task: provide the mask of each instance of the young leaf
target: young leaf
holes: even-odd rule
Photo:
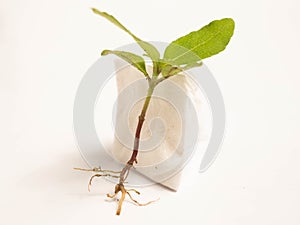
[[[196,55],[201,59],[207,58],[220,52],[224,50],[229,42],[233,34],[234,28],[234,23],[233,19],[229,18],[225,18],[220,20],[216,20],[210,23],[199,30],[190,33],[172,42],[166,49],[164,53],[164,59],[172,62],[177,65],[188,64],[190,65],[197,62],[197,57],[194,57],[192,53]]]
[[[124,31],[130,35],[140,46],[147,54],[151,59],[153,62],[155,68],[157,68],[160,55],[157,49],[151,44],[142,40],[136,36],[118,21],[116,18],[109,14],[105,12],[102,12],[94,8],[92,8],[92,10],[94,13],[99,15],[105,18]]]
[[[147,78],[148,76],[148,74],[146,70],[145,63],[144,59],[141,57],[132,53],[123,51],[119,51],[103,50],[101,54],[102,56],[110,54],[113,54],[121,58],[126,61],[132,65],[137,69],[143,73]]]

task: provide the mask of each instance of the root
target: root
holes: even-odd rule
[[[141,206],[145,206],[150,204],[159,200],[159,198],[155,200],[150,201],[146,203],[140,203],[132,197],[130,193],[128,191],[126,192],[130,198],[136,205]]]
[[[88,191],[90,191],[90,188],[92,184],[93,179],[96,177],[105,177],[120,178],[120,175],[115,175],[117,174],[121,174],[121,171],[104,170],[103,170],[100,168],[94,167],[96,168],[91,169],[79,168],[73,168],[76,170],[91,172],[96,172],[98,173],[92,176],[91,177],[88,183]]]
[[[139,195],[140,195],[140,192],[134,189],[127,189],[127,192],[133,191]]]
[[[90,188],[92,184],[92,180],[96,177],[107,177],[120,178],[120,176],[113,175],[109,174],[96,174],[92,176],[89,181],[88,186],[88,190],[90,193]]]
[[[123,185],[117,185],[120,186],[120,190],[122,194],[120,199],[119,202],[117,210],[116,215],[120,215],[122,207],[123,202],[126,196],[126,192],[127,194],[126,190]]]
[[[128,192],[133,192],[139,195],[140,195],[140,192],[134,189],[126,189],[124,186],[125,181],[127,178],[132,165],[128,164],[122,169],[124,170],[121,171],[103,170],[100,168],[87,169],[81,168],[73,168],[76,170],[91,172],[96,172],[90,179],[88,183],[88,191],[90,191],[90,188],[92,184],[93,179],[96,177],[108,177],[119,178],[119,183],[115,185],[115,189],[114,194],[107,194],[108,199],[109,198],[115,198],[119,192],[121,192],[121,196],[119,200],[117,209],[116,214],[116,215],[120,215],[122,208],[123,203],[127,194],[132,202],[137,205],[140,206],[145,206],[150,204],[159,200],[159,199],[145,203],[140,203],[132,197],[132,195]]]
[[[77,170],[91,172],[99,172],[108,173],[119,174],[122,172],[120,171],[104,170],[103,170],[99,167],[100,168],[96,167],[92,169],[80,168],[74,168],[72,169]]]
[[[121,184],[117,184],[115,187],[115,193],[113,195],[107,194],[107,197],[111,198],[115,198],[118,193],[121,192],[121,197],[119,201],[118,206],[116,213],[116,215],[120,215],[122,209],[122,205],[125,199],[126,195],[127,194],[134,203],[139,206],[145,206],[150,204],[159,200],[160,199],[153,200],[155,201],[150,201],[146,203],[140,203],[132,197],[132,195],[128,192],[132,191],[136,193],[136,194],[140,194],[140,192],[134,189],[128,189],[126,190],[124,186]]]

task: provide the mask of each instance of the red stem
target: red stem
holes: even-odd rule
[[[133,151],[131,157],[127,163],[127,164],[132,165],[133,165],[134,162],[137,163],[137,156],[139,149],[140,136],[142,128],[145,118],[146,112],[148,108],[151,98],[154,88],[154,86],[150,86],[148,90],[148,93],[144,103],[143,108],[139,117],[137,126],[135,136]]]

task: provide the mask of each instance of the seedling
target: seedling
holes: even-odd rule
[[[143,107],[139,116],[135,134],[134,144],[132,154],[123,169],[119,171],[104,170],[100,168],[88,169],[75,168],[75,169],[85,171],[91,171],[97,173],[90,178],[88,185],[89,191],[94,177],[111,177],[118,178],[119,182],[115,186],[114,195],[106,194],[110,198],[115,198],[119,192],[121,193],[116,214],[120,215],[124,198],[128,195],[131,200],[136,204],[140,206],[149,204],[154,201],[143,204],[140,203],[133,198],[130,192],[134,192],[140,194],[136,189],[125,189],[125,183],[131,168],[138,163],[137,156],[138,157],[140,137],[147,110],[153,93],[155,89],[160,83],[177,75],[191,68],[202,66],[202,60],[219,53],[225,49],[233,34],[234,28],[234,21],[230,18],[225,18],[220,20],[216,20],[201,28],[175,40],[165,49],[162,57],[155,46],[139,38],[132,33],[125,27],[114,17],[106,12],[102,12],[92,7],[94,13],[103,17],[108,20],[131,36],[143,50],[146,53],[142,56],[129,52],[122,51],[106,50],[102,51],[101,55],[104,56],[110,54],[114,54],[127,62],[142,73],[148,81],[148,90]],[[147,73],[144,56],[150,58],[152,65],[152,73]]]

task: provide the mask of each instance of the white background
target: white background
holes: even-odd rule
[[[0,167],[0,224],[47,225],[110,224],[182,224],[279,225],[284,224],[295,225],[300,223],[300,143],[299,139],[300,129],[300,71],[299,67],[300,31],[299,0],[264,0],[242,1],[233,0],[189,1],[154,0],[146,2],[136,0],[118,1],[92,1],[0,0],[0,100],[1,104],[0,131],[1,148]],[[234,36],[225,52],[205,61],[217,79],[225,99],[227,114],[227,132],[221,153],[211,168],[203,174],[195,174],[181,186],[177,194],[156,186],[141,189],[141,202],[160,196],[160,201],[146,207],[138,207],[125,202],[121,217],[115,216],[116,203],[105,201],[105,194],[113,189],[112,184],[101,180],[95,182],[91,193],[87,193],[86,186],[89,174],[72,171],[73,166],[86,166],[79,153],[73,134],[72,121],[72,108],[77,86],[86,70],[99,56],[102,49],[112,49],[132,42],[131,38],[103,19],[93,15],[88,8],[93,6],[112,13],[139,36],[146,40],[170,41],[186,33],[199,28],[214,19],[231,16],[237,22]]]

